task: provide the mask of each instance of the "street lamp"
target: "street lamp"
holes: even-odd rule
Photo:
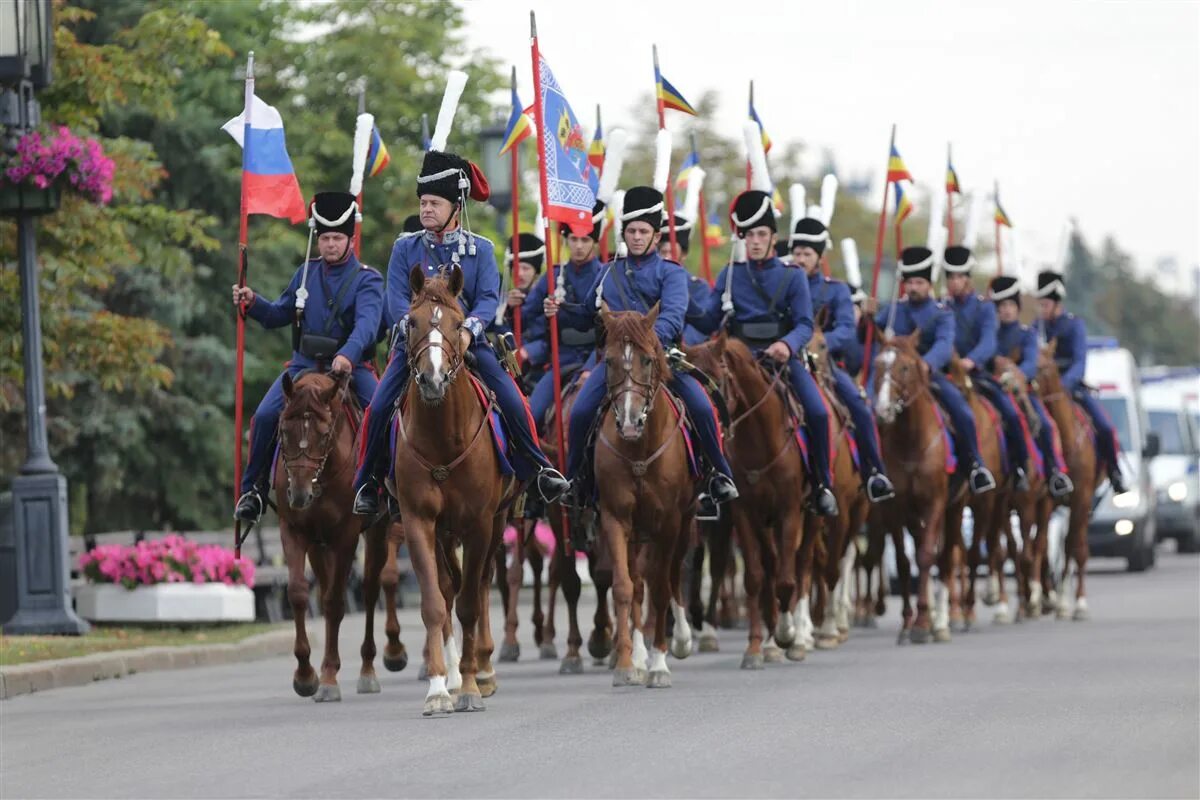
[[[498,153],[505,142],[506,127],[503,121],[498,120],[480,132],[483,171],[491,189],[489,202],[499,213],[501,220],[512,207],[512,178],[509,157]],[[500,226],[503,232],[503,222]]]
[[[34,215],[53,204],[25,203],[26,190],[20,190],[15,205],[7,206],[17,219],[28,456],[12,483],[12,547],[16,569],[15,614],[4,625],[5,634],[38,633],[79,634],[89,629],[75,614],[71,602],[68,557],[67,483],[48,453]],[[11,149],[18,139],[38,125],[41,117],[34,90],[49,85],[52,73],[52,0],[0,0],[0,125],[4,129],[3,146]]]

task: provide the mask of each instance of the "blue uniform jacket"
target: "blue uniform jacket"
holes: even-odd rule
[[[995,305],[978,294],[971,293],[963,297],[948,298],[944,303],[953,313],[955,321],[955,348],[961,357],[968,358],[978,365],[982,365],[989,361],[996,353],[996,334],[997,322]]]
[[[997,334],[997,355],[1011,357],[1015,351],[1019,353],[1017,360],[1019,368],[1029,381],[1036,378],[1037,371],[1038,353],[1037,334],[1033,329],[1018,322],[999,323]]]
[[[856,340],[856,333],[853,303],[849,287],[843,282],[826,277],[814,272],[807,281],[812,304],[814,319],[823,308],[828,308],[827,317],[822,330],[831,354],[836,359],[841,359],[853,351]]]
[[[247,315],[268,329],[282,327],[293,323],[295,316],[295,295],[301,284],[304,271],[308,268],[307,287],[308,295],[301,325],[301,332],[346,340],[338,352],[354,364],[360,364],[365,350],[377,341],[384,300],[384,284],[382,275],[376,269],[361,264],[351,252],[347,262],[332,267],[320,259],[314,259],[298,268],[287,288],[274,303],[256,294],[254,301],[247,310]],[[314,362],[298,352],[293,352],[291,364],[305,367],[314,367]],[[342,288],[344,281],[356,281],[344,293],[336,313],[330,307]],[[337,316],[328,333],[323,333],[332,312]]]
[[[580,265],[569,264],[554,267],[556,288],[561,281],[566,295],[558,313],[560,332],[564,326],[584,331],[593,329],[596,312],[593,288],[604,266],[596,257]],[[543,303],[548,295],[547,275],[542,275],[533,285],[522,307],[523,343],[530,363],[537,365],[549,363],[551,355],[548,319],[544,316]],[[560,343],[560,365],[568,365],[585,361],[595,347],[567,347]]]
[[[1074,391],[1084,379],[1087,353],[1087,337],[1085,324],[1083,320],[1070,313],[1065,313],[1050,322],[1042,321],[1041,323],[1046,341],[1056,340],[1055,359],[1059,366],[1062,382],[1066,391]]]
[[[604,267],[596,283],[589,292],[593,304],[597,289],[601,291],[603,300],[611,311],[638,311],[646,314],[656,302],[660,305],[655,331],[664,347],[674,346],[681,338],[689,302],[688,275],[685,269],[676,262],[663,259],[654,251],[647,255],[614,260]],[[596,324],[594,315],[585,326],[580,324],[581,320],[571,320],[572,326],[582,330],[591,329]]]
[[[688,345],[694,345],[704,342],[709,336],[701,329],[704,325],[703,321],[708,312],[708,303],[713,290],[706,281],[694,275],[688,275],[689,306],[685,316],[684,343]]]
[[[812,306],[807,279],[802,271],[790,268],[778,259],[774,258],[752,264],[742,262],[736,263],[721,271],[709,300],[709,312],[704,320],[705,330],[714,331],[723,317],[722,306],[724,290],[729,279],[728,272],[732,269],[732,285],[733,319],[745,323],[773,321],[769,311],[769,299],[778,297],[774,309],[792,328],[782,337],[794,356],[802,352],[811,338],[813,330]]]
[[[953,354],[955,331],[955,322],[952,313],[936,300],[930,299],[917,303],[904,299],[897,303],[893,325],[896,335],[908,335],[919,330],[921,334],[918,344],[918,348],[927,364],[935,371],[943,370]],[[883,329],[887,324],[891,306],[880,309],[876,318],[877,325]]]
[[[388,286],[386,319],[390,327],[408,314],[411,303],[410,271],[414,265],[422,265],[427,278],[437,275],[444,268],[448,270],[458,252],[459,239],[464,235],[459,229],[446,234],[441,242],[430,232],[407,234],[396,239],[388,265]],[[484,330],[494,322],[500,299],[500,275],[496,264],[493,243],[477,234],[474,238],[476,255],[465,254],[458,257],[464,278],[464,287],[459,300],[469,325],[474,329],[476,343],[481,343]]]

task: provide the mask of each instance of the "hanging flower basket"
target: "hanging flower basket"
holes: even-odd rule
[[[97,140],[80,138],[65,127],[60,127],[49,133],[30,132],[20,138],[13,154],[0,154],[0,213],[47,213],[58,209],[63,190],[78,194],[92,202],[106,205],[111,199],[114,162],[104,154],[102,146]]]

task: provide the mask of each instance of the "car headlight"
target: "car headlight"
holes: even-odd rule
[[[1118,536],[1124,536],[1133,533],[1135,527],[1133,521],[1126,519],[1119,519],[1114,526],[1115,531]]]
[[[1117,508],[1131,508],[1137,506],[1140,500],[1139,493],[1135,490],[1117,494],[1113,498],[1113,505]]]
[[[1186,483],[1183,481],[1178,481],[1169,485],[1167,489],[1167,495],[1169,499],[1177,503],[1182,502],[1187,498],[1188,490]]]

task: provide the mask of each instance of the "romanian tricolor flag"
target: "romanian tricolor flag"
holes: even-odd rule
[[[605,155],[605,148],[603,136],[603,132],[599,117],[597,115],[597,123],[594,135],[589,145],[587,157],[588,161],[598,174],[603,167]],[[596,114],[599,115],[599,109]]]
[[[887,182],[897,182],[903,180],[914,181],[896,148],[893,144],[890,154],[887,175]]]
[[[780,216],[783,214],[784,204],[783,196],[777,185],[773,190],[772,201],[776,216]]]
[[[690,115],[697,116],[697,111],[668,80],[657,72],[657,93],[665,108],[678,110]]]
[[[366,170],[368,177],[374,177],[390,164],[390,157],[377,126],[373,126],[372,134],[366,160]]]
[[[995,199],[995,207],[994,220],[996,224],[1011,228],[1012,224],[1008,216],[1000,204],[998,194]]]
[[[681,165],[676,179],[674,188],[677,207],[682,207],[688,183],[693,171],[699,164],[699,158],[696,152],[692,150],[687,156]]]
[[[534,131],[534,127],[529,117],[525,114],[514,85],[512,89],[512,110],[506,126],[506,131],[503,145],[499,152],[501,156],[517,145]]]
[[[768,153],[772,146],[772,142],[766,131],[756,110],[751,100],[749,107],[749,118],[753,120],[758,126],[760,130],[764,152]]]
[[[946,184],[946,192],[949,194],[961,194],[961,189],[958,177],[955,169],[949,159],[947,163]]]
[[[715,212],[710,215],[704,230],[705,240],[705,244],[709,247],[719,247],[726,243],[726,239],[723,230],[718,220],[718,216]]]
[[[902,184],[898,182],[894,184],[895,200],[895,209],[894,224],[898,225],[904,222],[914,211],[914,205],[904,191]]]

